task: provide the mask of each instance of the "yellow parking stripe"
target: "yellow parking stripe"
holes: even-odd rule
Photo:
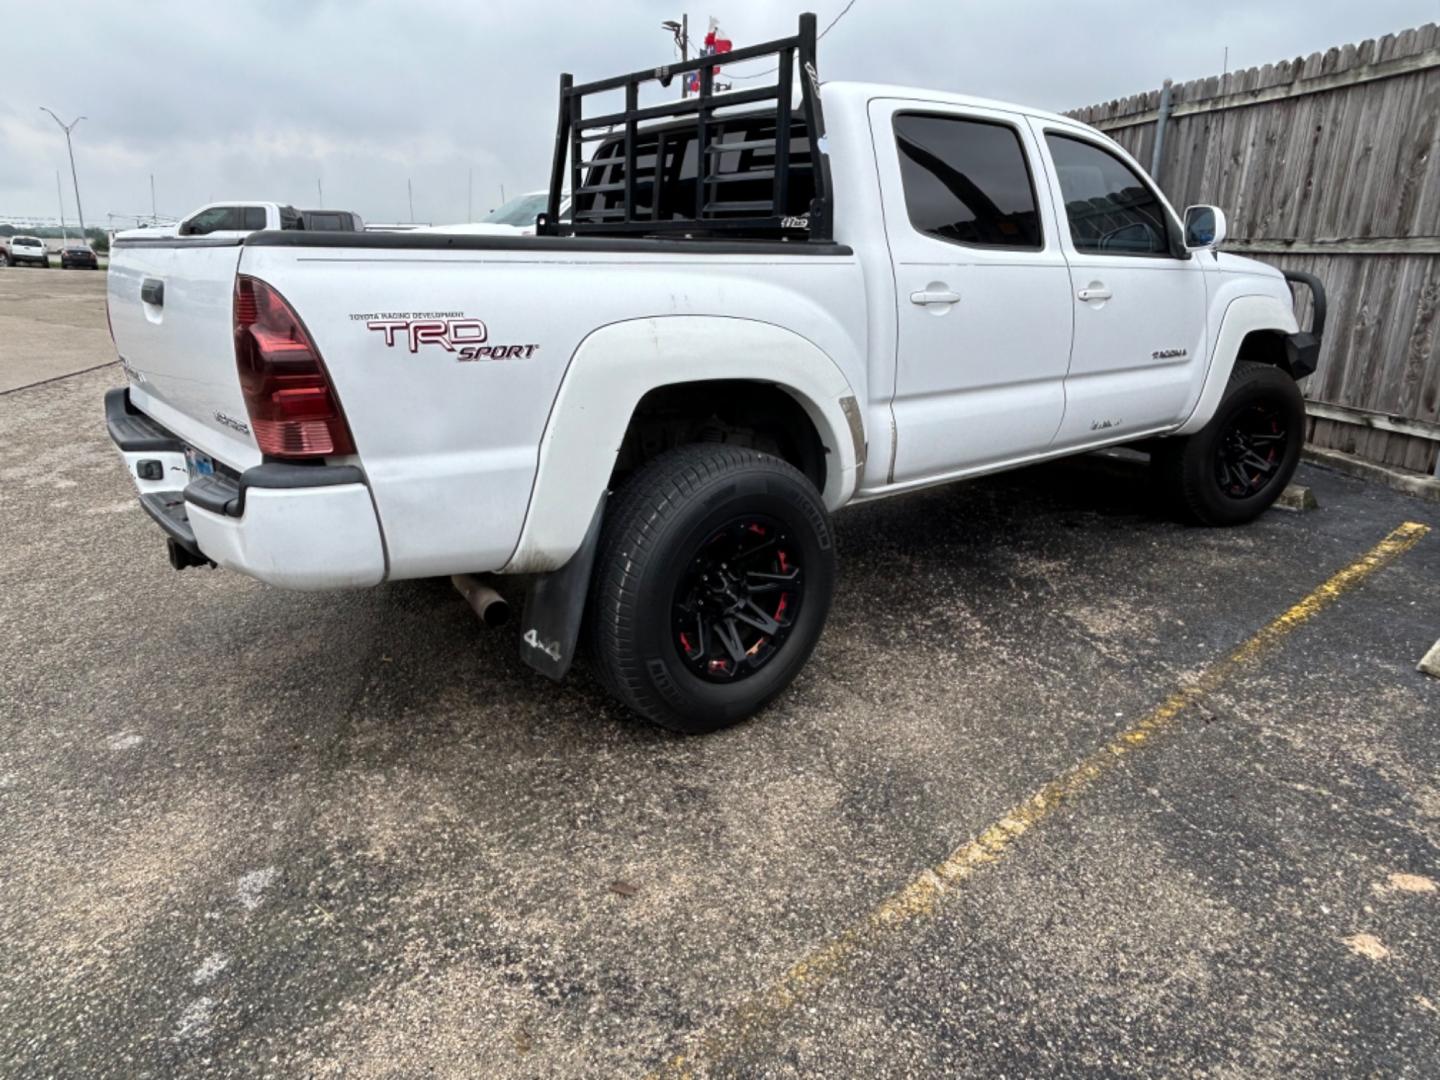
[[[1379,569],[1415,546],[1431,529],[1423,524],[1407,521],[1359,559],[1342,569],[1132,726],[1084,760],[1051,781],[972,840],[926,870],[870,911],[863,919],[802,958],[769,987],[743,1003],[713,1029],[699,1037],[690,1053],[677,1055],[651,1075],[655,1077],[689,1077],[702,1062],[718,1060],[743,1050],[753,1037],[775,1028],[792,1010],[849,967],[862,947],[874,942],[884,932],[933,914],[942,897],[982,868],[1005,857],[1018,840],[1065,803],[1085,791],[1127,755],[1170,728],[1186,708],[1217,689],[1232,676],[1269,653],[1291,633]]]

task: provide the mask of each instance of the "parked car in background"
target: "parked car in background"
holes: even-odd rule
[[[294,207],[270,202],[232,202],[210,204],[191,214],[178,225],[177,232],[179,236],[209,236],[215,234],[228,236],[271,229],[297,229],[302,227],[301,214]]]
[[[14,236],[10,242],[8,252],[8,262],[16,266],[33,265],[49,268],[49,251],[43,240],[30,236]]]
[[[511,199],[492,211],[483,219],[481,223],[511,226],[521,230],[527,229],[533,235],[536,217],[546,209],[548,198],[548,191],[542,190],[522,194]]]
[[[168,238],[205,237],[212,239],[239,239],[249,233],[271,230],[303,230],[329,232],[362,232],[366,227],[357,213],[341,210],[298,210],[292,206],[273,202],[232,202],[208,204],[190,214],[177,225],[130,229],[115,234],[115,240],[155,242]]]
[[[98,270],[99,266],[98,256],[88,242],[82,239],[65,241],[60,252],[62,269],[83,268]]]
[[[425,227],[416,231],[473,236],[532,236],[536,234],[536,216],[545,211],[548,201],[548,192],[540,191],[519,195],[492,211],[479,222],[475,222]],[[568,221],[570,202],[569,194],[562,194],[560,220]]]

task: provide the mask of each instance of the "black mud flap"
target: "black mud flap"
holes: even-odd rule
[[[602,495],[580,547],[567,563],[559,569],[536,577],[529,586],[524,605],[520,651],[523,661],[529,666],[552,680],[559,681],[569,670],[573,661],[587,599],[590,580],[599,540],[605,499]]]

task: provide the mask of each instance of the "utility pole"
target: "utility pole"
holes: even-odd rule
[[[60,224],[62,231],[62,240],[68,240],[68,233],[66,229],[63,203],[63,199],[60,172],[57,168],[56,172],[57,194],[57,200],[59,207]]]
[[[407,177],[407,196],[409,208],[409,219],[410,223],[414,223],[413,196],[413,188],[411,179]]]
[[[76,171],[71,138],[71,132],[85,116],[79,116],[67,126],[50,108],[40,106],[41,110],[50,115],[65,133],[77,205],[77,217],[79,221],[81,236],[85,236],[85,227]]]
[[[688,60],[689,41],[688,32],[688,14],[683,14],[681,21],[667,20],[661,23],[662,28],[670,32],[680,53],[681,62]],[[688,98],[689,73],[683,73],[681,83],[681,99]]]

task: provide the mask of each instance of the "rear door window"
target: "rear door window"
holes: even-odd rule
[[[244,212],[244,224],[240,227],[249,230],[263,230],[266,226],[266,211],[264,207],[245,207]]]
[[[894,122],[906,207],[910,222],[917,231],[951,242],[975,246],[1038,250],[1044,245],[1031,173],[1018,132],[1007,124],[955,117],[919,114],[897,114]]]

